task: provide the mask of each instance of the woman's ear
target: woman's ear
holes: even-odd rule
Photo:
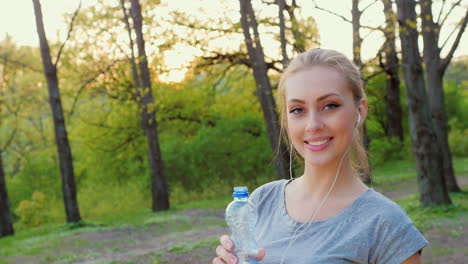
[[[362,98],[359,103],[358,106],[358,111],[361,118],[360,119],[360,124],[361,124],[366,120],[368,108],[367,100],[366,98]]]

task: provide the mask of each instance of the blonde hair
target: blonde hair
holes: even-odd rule
[[[292,144],[287,132],[286,89],[286,80],[295,73],[309,69],[314,66],[324,66],[332,68],[342,74],[348,82],[352,92],[356,106],[365,97],[363,81],[359,70],[345,55],[335,50],[319,49],[311,49],[299,55],[292,60],[284,71],[280,79],[278,90],[277,99],[281,128],[280,135],[290,147]],[[350,150],[350,159],[353,171],[357,175],[359,175],[362,179],[367,176],[369,172],[368,157],[363,142],[363,126],[359,126],[354,133],[353,141]],[[293,148],[289,151],[294,151]]]

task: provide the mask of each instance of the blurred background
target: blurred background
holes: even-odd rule
[[[82,0],[20,0],[3,3],[0,13],[0,254],[0,263],[150,263],[207,263],[214,255],[216,236],[226,232],[221,209],[229,202],[233,186],[246,185],[251,190],[266,182],[289,177],[288,150],[278,141],[279,130],[274,99],[280,75],[288,61],[299,53],[312,48],[335,49],[345,54],[360,67],[369,103],[365,137],[371,169],[367,184],[399,202],[409,213],[419,228],[435,238],[428,261],[458,263],[465,261],[468,198],[465,191],[468,180],[468,38],[466,32],[468,1],[449,0],[419,1],[415,7],[411,1],[369,0],[314,1],[310,0],[180,0]],[[124,234],[138,234],[125,240],[124,247],[116,246]],[[296,177],[302,173],[300,162],[293,162]],[[204,229],[189,238],[178,233]]]

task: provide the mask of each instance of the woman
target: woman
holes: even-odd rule
[[[286,136],[289,144],[304,160],[304,174],[296,179],[274,181],[263,185],[253,192],[250,199],[257,206],[259,217],[256,227],[256,235],[258,243],[263,248],[258,250],[258,259],[263,263],[289,263],[293,264],[328,263],[360,263],[405,264],[420,263],[420,252],[427,242],[416,228],[403,210],[395,203],[365,185],[359,177],[368,173],[367,157],[362,142],[362,124],[366,117],[368,108],[359,71],[351,61],[337,51],[321,49],[314,49],[297,56],[289,65],[281,77],[278,94],[278,104],[281,118],[282,134]],[[237,263],[237,259],[231,251],[235,247],[228,236],[222,236],[213,263]]]

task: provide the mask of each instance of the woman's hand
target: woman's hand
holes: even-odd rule
[[[212,263],[215,264],[236,264],[238,263],[238,259],[231,252],[234,248],[234,244],[230,237],[226,235],[224,235],[220,237],[220,244],[216,249],[216,251],[217,257],[214,258]],[[257,260],[260,260],[259,261],[263,259],[265,255],[265,250],[263,249],[258,249]]]

